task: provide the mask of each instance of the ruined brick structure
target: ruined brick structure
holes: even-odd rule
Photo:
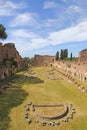
[[[74,62],[70,62],[66,63],[68,62],[64,62],[58,61],[60,62],[55,62],[54,66],[55,66],[61,69],[74,77],[75,77],[85,82],[87,82],[87,49],[83,49],[85,50],[80,51],[78,56],[78,60],[77,60]]]
[[[87,49],[85,49],[79,52],[78,61],[81,62],[87,62]]]
[[[4,44],[0,43],[0,80],[2,80],[7,77],[18,71],[22,69],[25,64],[24,65],[25,60],[24,62],[23,60],[19,54],[20,53],[16,50],[15,45],[14,43],[7,43],[3,45]],[[14,63],[15,62],[17,66],[15,67],[16,66],[12,66],[12,59]]]
[[[12,58],[16,61],[20,61],[21,59],[21,57],[15,47],[15,44],[13,43],[9,43],[2,45],[4,44],[0,43],[0,61],[3,61],[4,58]]]
[[[52,66],[55,60],[55,56],[43,55],[44,56],[40,55],[35,55],[33,61],[30,63],[34,66]]]

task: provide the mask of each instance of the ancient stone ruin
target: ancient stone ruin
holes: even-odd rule
[[[87,49],[85,49],[79,52],[78,61],[79,62],[87,63]]]
[[[53,66],[56,68],[58,68],[67,74],[67,73],[73,77],[74,77],[81,80],[82,81],[87,83],[87,49],[85,49],[79,52],[77,60],[72,62],[67,62],[69,63],[62,61],[55,62]]]
[[[0,80],[2,80],[13,74],[18,71],[22,69],[24,65],[25,62],[22,58],[17,50],[16,51],[15,44],[13,43],[8,43],[4,44],[0,43]]]
[[[31,63],[32,66],[52,66],[55,61],[55,56],[43,55],[44,56],[40,55],[35,55],[34,58]]]
[[[14,43],[7,43],[3,45],[4,44],[0,43],[0,61],[2,61],[6,58],[14,58],[14,60],[19,61],[21,60],[21,56],[20,56],[18,51],[16,50],[15,45]]]
[[[28,124],[32,123],[32,122],[40,124],[42,126],[57,126],[63,123],[67,123],[70,119],[73,119],[73,117],[76,112],[76,111],[72,104],[71,103],[64,105],[66,104],[33,104],[32,102],[28,102],[30,103],[26,103],[28,104],[24,106],[25,112],[24,117]],[[57,114],[56,116],[51,116],[52,113],[50,113],[50,116],[39,114],[37,113],[36,108],[36,107],[40,107],[40,109],[44,109],[44,107],[46,108],[53,107],[55,110],[55,107],[63,107],[64,110],[63,110],[61,114]],[[32,114],[32,119],[31,117]]]

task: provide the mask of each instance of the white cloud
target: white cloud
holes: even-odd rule
[[[70,15],[71,14],[77,13],[81,15],[83,11],[84,10],[80,7],[76,5],[70,5],[66,12],[66,13]]]
[[[59,22],[58,24],[59,20],[60,19],[56,18],[54,19],[49,19],[45,20],[43,25],[49,27],[54,26],[58,26]]]
[[[36,38],[31,38],[30,40],[28,39],[22,39],[20,38],[15,40],[16,46],[21,53],[25,51],[30,51],[40,49],[47,46],[48,45],[47,41],[48,40],[40,37]],[[17,40],[17,44],[16,42]]]
[[[48,40],[41,37],[37,34],[35,34],[35,33],[30,31],[26,29],[17,29],[15,30],[10,30],[9,34],[9,38],[10,40],[7,39],[5,40],[8,44],[10,42],[15,43],[16,46],[19,52],[22,53],[24,51],[30,50],[29,51],[36,49],[42,48],[44,48],[42,47],[47,46],[48,42],[46,41]]]
[[[36,24],[37,23],[36,20],[37,15],[33,13],[24,13],[22,14],[18,14],[13,20],[10,24],[10,26],[14,27],[17,26],[27,25],[31,25],[31,26]]]
[[[48,9],[57,7],[57,3],[54,1],[47,1],[43,3],[43,7],[44,9]]]
[[[86,30],[87,26],[87,21],[84,21],[80,23],[73,27],[68,28],[63,30],[50,33],[49,38],[48,38],[52,45],[53,44],[54,45],[59,44],[71,42],[78,42],[87,40],[87,28]]]
[[[86,20],[80,23],[75,26],[68,28],[58,31],[50,32],[49,33],[45,39],[44,37],[39,35],[40,34],[36,34],[33,32],[31,32],[25,29],[23,29],[17,30],[17,29],[12,31],[11,29],[10,34],[10,42],[14,42],[15,43],[17,48],[20,53],[24,52],[25,51],[30,51],[34,50],[32,51],[36,50],[35,51],[40,49],[40,50],[44,47],[46,47],[52,45],[54,46],[58,44],[70,43],[75,42],[73,43],[78,42],[79,42],[87,40],[87,22]],[[8,39],[5,41],[9,42]]]
[[[72,0],[74,1],[71,0],[71,2],[73,2],[75,4],[80,6],[84,8],[85,6],[87,9],[87,0]],[[70,0],[66,0],[68,1]]]
[[[25,3],[22,2],[18,3],[14,3],[8,0],[7,1],[1,0],[0,1],[0,16],[11,16],[17,14],[17,12],[16,11],[22,8],[25,8],[26,7]]]
[[[48,45],[49,44],[47,39],[41,38],[43,37],[39,37],[37,38],[31,39],[31,43],[29,47],[29,50],[37,49],[42,48]]]
[[[16,30],[11,30],[10,33],[11,36],[14,37],[23,38],[21,39],[26,38],[33,38],[38,37],[35,33],[28,31],[30,30],[22,29],[14,29]]]

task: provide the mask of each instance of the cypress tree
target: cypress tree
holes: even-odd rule
[[[61,48],[60,57],[63,61],[63,54],[64,56],[63,52],[64,53],[62,49]]]
[[[59,52],[57,50],[55,58],[57,61],[59,58]]]
[[[72,52],[70,55],[70,60],[72,60]]]

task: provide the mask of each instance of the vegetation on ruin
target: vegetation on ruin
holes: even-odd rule
[[[0,103],[1,101],[0,108],[0,130],[30,130],[28,129],[37,130],[82,130],[86,130],[87,128],[87,93],[84,93],[80,90],[71,82],[66,79],[67,78],[62,76],[62,75],[55,71],[53,71],[54,73],[49,74],[49,73],[52,69],[53,68],[45,67],[39,67],[35,68],[31,68],[31,70],[29,70],[18,73],[15,75],[5,80],[1,83],[0,82],[0,87],[4,87],[2,86],[11,82],[13,87],[11,87],[9,88],[1,94],[0,95]],[[63,123],[58,126],[42,126],[33,122],[31,124],[27,124],[26,120],[25,122],[24,113],[25,113],[24,106],[30,101],[31,101],[36,104],[43,103],[54,104],[58,103],[56,104],[64,103],[62,104],[72,103],[76,110],[76,113],[73,119],[69,120],[69,122],[67,123]],[[60,80],[50,80],[49,77],[56,77]],[[41,110],[40,109],[40,113],[42,113],[45,111]],[[54,109],[52,109],[51,114],[53,110],[54,112]],[[32,117],[32,121],[34,118],[35,117]]]
[[[4,65],[6,62],[10,62],[11,63],[11,67],[13,67],[17,68],[18,66],[18,62],[13,59],[15,58],[4,58],[3,61]]]

